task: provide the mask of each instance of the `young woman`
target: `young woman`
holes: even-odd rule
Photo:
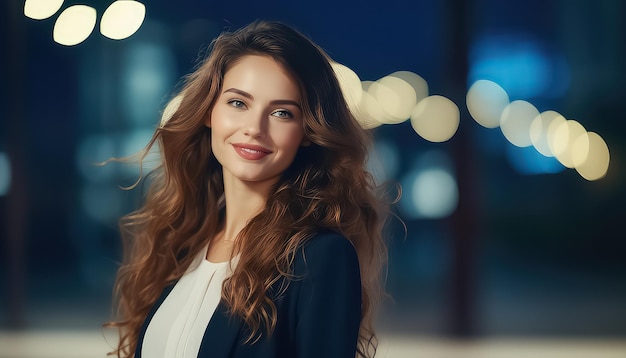
[[[375,354],[374,310],[382,294],[381,271],[386,260],[386,246],[381,235],[388,207],[369,173],[365,169],[370,136],[359,125],[347,107],[327,55],[303,35],[282,23],[258,21],[232,33],[223,33],[212,43],[210,55],[186,80],[179,95],[180,104],[170,118],[157,129],[144,154],[158,143],[163,162],[151,175],[144,206],[122,219],[121,228],[126,241],[124,265],[119,270],[116,285],[119,319],[109,324],[120,329],[120,340],[116,355],[126,357],[371,357]]]

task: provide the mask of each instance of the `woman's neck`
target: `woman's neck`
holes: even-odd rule
[[[212,262],[220,262],[230,260],[236,254],[235,250],[234,242],[241,231],[253,217],[257,215],[264,209],[272,184],[269,182],[244,182],[225,173],[224,178],[224,187],[225,213],[221,230],[212,238],[207,252],[206,259]]]
[[[247,224],[251,219],[257,215],[264,209],[271,187],[271,183],[244,182],[234,178],[227,178],[225,175],[224,182],[225,216],[223,226],[220,234],[222,240],[233,241],[239,233]]]

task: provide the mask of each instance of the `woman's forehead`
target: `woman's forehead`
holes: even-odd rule
[[[295,101],[300,99],[300,88],[298,83],[294,76],[280,63],[268,56],[254,55],[247,55],[240,58],[229,67],[224,75],[222,93],[232,88],[249,93],[254,97],[265,98],[282,99]]]

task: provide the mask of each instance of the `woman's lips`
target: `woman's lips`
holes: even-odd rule
[[[262,159],[271,153],[272,151],[261,146],[248,144],[233,144],[233,146],[238,155],[244,159],[249,160],[258,160]]]

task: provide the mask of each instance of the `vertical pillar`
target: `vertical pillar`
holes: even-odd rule
[[[27,130],[25,109],[26,105],[26,82],[28,78],[26,71],[26,40],[23,28],[25,20],[22,9],[23,1],[5,1],[4,5],[3,34],[3,55],[6,67],[3,93],[5,106],[0,109],[3,113],[2,125],[3,137],[6,142],[11,168],[11,186],[7,195],[3,200],[5,207],[3,211],[5,215],[3,231],[6,258],[3,260],[7,266],[7,282],[8,286],[6,290],[9,328],[16,329],[23,328],[25,321],[24,309],[26,272],[24,255],[27,232],[27,220],[29,203],[28,192],[28,173]]]
[[[475,310],[475,292],[476,288],[475,275],[476,240],[477,215],[476,194],[474,149],[471,143],[470,123],[465,98],[467,85],[469,38],[469,16],[471,2],[463,0],[447,0],[444,17],[447,32],[445,57],[447,61],[445,83],[446,93],[459,107],[461,115],[459,130],[451,142],[457,178],[459,193],[458,207],[450,220],[453,244],[452,276],[451,283],[450,301],[449,333],[453,336],[459,338],[468,338],[476,333]]]

